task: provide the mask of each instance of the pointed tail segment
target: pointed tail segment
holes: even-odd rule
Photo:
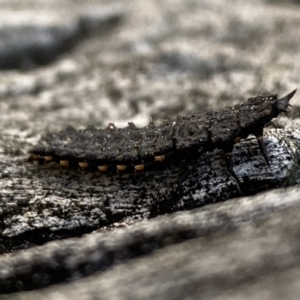
[[[296,93],[297,89],[294,90],[284,97],[280,99],[277,100],[277,108],[279,112],[286,112],[284,113],[288,112],[287,108],[290,106],[292,107],[291,103],[290,105],[289,102],[290,100],[294,95]]]
[[[292,106],[293,105],[289,104],[290,99],[293,97],[297,90],[298,89],[295,89],[283,98],[277,100],[277,108],[280,114],[280,112],[288,113],[286,112],[288,112],[287,108],[290,106],[291,108]],[[270,166],[270,165],[268,153],[263,140],[263,130],[258,134],[256,136],[260,150],[268,166],[269,168]]]

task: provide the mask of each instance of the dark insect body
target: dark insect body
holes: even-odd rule
[[[281,113],[286,113],[289,106],[289,100],[294,96],[296,89],[279,100],[276,95],[260,96],[248,99],[245,103],[226,108],[220,112],[205,111],[198,111],[185,116],[178,116],[174,122],[167,122],[156,127],[153,123],[138,129],[133,123],[129,123],[127,127],[117,129],[111,122],[106,129],[97,129],[92,125],[83,130],[77,130],[70,126],[56,134],[47,133],[30,152],[34,160],[47,162],[54,161],[65,167],[72,165],[83,168],[94,168],[102,172],[111,171],[124,172],[141,171],[153,168],[158,168],[163,165],[183,163],[188,166],[202,154],[215,149],[222,149],[226,159],[228,171],[235,177],[232,166],[231,154],[234,144],[252,134],[256,136],[261,151],[268,165],[269,164],[268,155],[262,138],[264,126]]]

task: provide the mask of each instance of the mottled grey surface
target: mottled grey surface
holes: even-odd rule
[[[124,17],[125,11],[110,8],[107,12],[87,12],[75,19],[73,15],[66,24],[47,24],[39,26],[35,24],[4,25],[0,30],[0,69],[3,70],[15,69],[26,70],[50,63],[56,59],[65,52],[69,51],[78,44],[85,38],[89,36],[95,35],[99,36],[103,32],[107,33],[108,30],[116,26]]]
[[[0,201],[1,231],[3,244],[10,237],[18,240],[20,235],[27,233],[25,239],[38,242],[39,238],[43,236],[42,240],[47,240],[46,235],[54,231],[72,230],[76,236],[76,230],[82,228],[97,229],[120,222],[126,224],[130,224],[162,214],[199,207],[210,203],[222,201],[244,194],[245,195],[271,188],[294,184],[300,181],[299,165],[300,153],[300,130],[295,130],[270,129],[265,131],[265,141],[270,158],[270,168],[268,168],[260,152],[255,138],[250,138],[236,146],[233,157],[235,170],[241,184],[237,183],[226,170],[221,150],[203,155],[198,161],[182,185],[182,190],[179,189],[178,178],[183,170],[181,166],[174,166],[158,171],[146,172],[139,174],[132,174],[108,176],[103,175],[99,172],[90,172],[77,169],[65,169],[54,163],[41,166],[34,166],[23,157],[16,159],[7,140],[0,141],[6,153],[1,155],[2,167],[0,171],[0,180],[1,188]],[[9,251],[2,245],[2,252]]]
[[[103,273],[97,273],[83,281],[78,281],[64,286],[57,286],[35,293],[22,294],[27,299],[31,299],[36,294],[38,299],[61,296],[67,299],[93,299],[97,293],[96,299],[118,298],[122,295],[126,299],[143,299],[142,295],[147,299],[159,298],[182,299],[187,292],[194,295],[217,294],[217,292],[209,289],[218,286],[219,292],[224,288],[224,292],[230,292],[231,286],[239,288],[248,282],[258,284],[262,275],[274,277],[273,272],[285,271],[288,266],[297,269],[294,264],[299,262],[296,237],[299,232],[298,225],[293,229],[293,224],[298,224],[299,210],[299,199],[296,188],[287,190],[278,190],[276,199],[263,195],[207,206],[202,209],[196,209],[188,213],[184,212],[162,217],[124,229],[120,229],[110,233],[94,233],[82,238],[50,243],[42,247],[15,254],[0,260],[1,291],[7,292],[18,289],[39,287],[63,280],[76,280],[97,270],[110,270]],[[289,221],[282,224],[284,214]],[[282,260],[285,255],[289,256],[286,261]],[[136,261],[132,259],[142,257]],[[279,199],[284,196],[288,199]],[[181,245],[175,245],[187,241]],[[116,266],[125,262],[122,266]],[[165,250],[156,251],[161,248]]]
[[[30,145],[34,144],[45,131],[57,131],[69,124],[79,129],[91,124],[101,127],[112,121],[118,126],[125,126],[130,120],[143,127],[152,119],[158,124],[167,118],[173,119],[178,113],[207,108],[218,109],[235,104],[257,94],[277,92],[281,95],[299,86],[299,49],[300,19],[298,1],[290,1],[285,5],[277,1],[178,1],[83,1],[69,0],[12,1],[0,0],[0,27],[22,24],[40,26],[47,24],[64,24],[79,17],[85,11],[101,11],[103,5],[122,4],[126,11],[126,18],[122,24],[110,31],[86,40],[72,50],[47,66],[26,72],[10,71],[0,73],[0,122],[1,134],[0,159],[2,179],[7,185],[10,174],[17,174],[12,186],[1,186],[1,198],[12,199],[27,186],[23,196],[3,208],[19,216],[2,228],[9,235],[23,228],[22,218],[30,216],[23,213],[30,210],[30,203],[47,200],[48,206],[57,208],[57,213],[66,216],[61,220],[71,220],[75,215],[68,216],[73,192],[82,188],[77,184],[68,191],[69,177],[75,176],[84,188],[89,176],[74,172],[70,176],[66,171],[36,170],[23,160]],[[267,191],[261,195],[205,206],[199,209],[162,216],[158,219],[105,233],[91,233],[79,239],[52,242],[43,246],[3,255],[0,262],[8,266],[0,268],[1,284],[11,275],[24,274],[21,280],[17,276],[5,287],[7,291],[26,288],[24,282],[32,280],[37,286],[50,284],[52,279],[42,269],[52,267],[55,271],[62,267],[73,271],[62,277],[54,276],[59,282],[70,278],[79,280],[39,290],[0,296],[4,299],[149,299],[283,299],[297,299],[299,294],[299,187]],[[292,152],[287,151],[287,157],[271,157],[273,170],[263,169],[263,161],[254,145],[251,157],[241,148],[242,160],[235,160],[236,172],[242,175],[246,188],[252,189],[258,175],[269,174],[267,187],[281,185],[285,171],[297,170],[298,160],[286,160]],[[292,101],[294,122],[288,122],[283,118],[277,122],[298,139],[299,119],[299,98],[296,94]],[[25,229],[30,231],[41,221],[32,214],[32,226]],[[228,190],[238,192],[235,182],[229,179],[225,181],[232,184]],[[278,143],[270,135],[267,139],[275,150]],[[27,174],[35,174],[30,182],[21,182]],[[80,280],[82,275],[94,272],[95,268],[102,271]],[[224,179],[229,175],[216,173],[211,177]],[[198,197],[211,197],[206,189]],[[220,164],[221,160],[212,157],[210,162]],[[91,195],[89,190],[85,199],[88,206]],[[3,237],[2,246],[12,241]],[[28,248],[36,244],[28,239]],[[25,248],[23,235],[19,244]],[[228,197],[221,188],[219,195]],[[256,182],[263,190],[265,183]],[[57,238],[60,233],[53,233],[52,238]],[[48,182],[44,187],[38,180]],[[93,259],[101,263],[95,267]],[[36,191],[45,191],[43,197]],[[60,193],[61,201],[55,201]],[[214,195],[219,186],[216,182]]]

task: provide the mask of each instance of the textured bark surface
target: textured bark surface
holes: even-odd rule
[[[46,234],[50,240],[53,231],[69,231],[63,234],[78,234],[77,230],[90,230],[120,222],[131,224],[141,220],[155,217],[161,214],[198,207],[210,203],[221,201],[244,194],[250,194],[270,188],[294,184],[299,180],[300,137],[300,130],[291,132],[278,129],[266,131],[265,140],[271,161],[271,167],[268,168],[258,148],[255,137],[236,146],[234,153],[234,161],[236,173],[242,184],[240,185],[227,173],[221,151],[201,156],[179,190],[178,179],[179,175],[182,170],[182,166],[172,166],[163,170],[143,173],[111,176],[103,175],[99,172],[88,172],[77,169],[73,170],[61,168],[55,163],[42,166],[35,166],[26,161],[26,156],[17,158],[13,156],[7,140],[2,141],[2,146],[5,151],[1,158],[2,166],[0,173],[1,177],[1,224],[3,241],[2,247],[6,241],[19,243],[20,237],[24,233],[24,239],[33,242],[40,243],[47,240]]]
[[[268,129],[264,136],[270,156],[271,168],[267,167],[254,138],[239,143],[234,150],[234,170],[242,183],[240,187],[226,172],[221,152],[215,152],[201,157],[183,185],[183,194],[178,191],[176,166],[161,172],[147,172],[141,176],[106,177],[74,169],[66,170],[52,166],[35,166],[27,161],[27,151],[46,132],[58,131],[68,125],[80,129],[92,124],[99,128],[113,121],[119,128],[131,121],[142,127],[152,120],[161,125],[165,119],[174,120],[177,115],[207,108],[217,110],[237,104],[251,96],[276,92],[282,95],[299,86],[299,2],[290,0],[290,7],[274,1],[177,1],[113,1],[124,6],[121,14],[126,19],[111,30],[81,41],[72,51],[60,56],[49,65],[28,71],[8,71],[0,73],[0,189],[0,222],[1,226],[0,289],[3,299],[241,299],[296,299],[299,294],[299,189],[297,185],[299,178],[299,98],[296,94],[292,101],[291,122],[282,117],[276,124],[285,129]],[[26,24],[27,28],[41,28],[46,21],[59,27],[75,23],[86,11],[101,15],[103,6],[111,5],[111,1],[42,0],[12,1],[0,0],[1,26]],[[269,190],[258,195],[244,197],[262,190]]]

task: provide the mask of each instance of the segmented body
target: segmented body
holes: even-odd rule
[[[138,129],[133,123],[129,123],[127,127],[117,129],[111,122],[106,129],[100,129],[90,126],[83,130],[77,130],[70,126],[57,134],[46,134],[35,147],[30,151],[35,159],[58,162],[63,166],[78,165],[83,168],[96,168],[103,172],[110,170],[121,172],[134,171],[141,171],[145,169],[164,164],[177,163],[183,160],[193,160],[203,153],[217,149],[223,150],[225,154],[229,154],[227,168],[231,170],[230,155],[234,144],[251,134],[256,136],[261,150],[268,164],[268,157],[262,139],[263,127],[282,112],[286,112],[289,105],[289,101],[297,91],[296,90],[279,100],[276,95],[270,95],[266,97],[258,96],[254,98],[249,98],[245,103],[226,108],[218,112],[206,111],[195,112],[183,117],[179,115],[174,122],[166,122],[158,127],[153,123]]]

